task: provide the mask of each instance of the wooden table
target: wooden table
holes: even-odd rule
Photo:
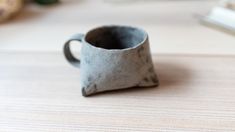
[[[46,7],[30,4],[14,20],[0,25],[0,132],[53,132],[102,131],[194,131],[235,131],[235,40],[233,36],[206,27],[199,24],[197,15],[205,15],[219,2],[214,0],[182,1],[175,0],[169,1],[158,1],[152,0],[141,2],[113,3],[107,0],[61,0],[62,4]],[[79,69],[74,68],[66,62],[61,52],[63,43],[73,34],[79,32],[84,33],[94,27],[107,24],[121,24],[142,27],[149,33],[150,43],[156,70],[159,76],[160,84],[159,88],[145,88],[122,90],[100,94],[86,98],[82,96],[79,86]]]
[[[79,87],[79,69],[75,69],[66,62],[62,54],[58,52],[0,52],[0,132],[20,132],[25,131],[32,132],[53,131],[57,132],[98,131],[197,131],[235,131],[235,56],[215,56],[173,55],[155,54],[153,58],[156,70],[159,76],[161,85],[157,88],[144,88],[123,90],[105,93],[85,98],[81,95],[81,91]]]

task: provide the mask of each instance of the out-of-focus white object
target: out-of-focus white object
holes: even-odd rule
[[[226,31],[235,35],[235,0],[222,0],[218,6],[213,8],[211,12],[207,16],[203,18],[202,22],[207,25],[213,27],[214,27],[221,30]]]

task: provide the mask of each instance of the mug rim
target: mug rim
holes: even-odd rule
[[[125,25],[102,25],[104,26],[99,26],[88,31],[85,35],[82,40],[88,45],[94,48],[107,51],[126,51],[133,50],[139,47],[144,44],[147,40],[148,39],[148,35],[146,31],[144,29],[137,27]],[[132,28],[133,28],[138,30],[142,32],[144,35],[144,39],[136,45],[135,46],[122,49],[107,49],[100,47],[95,46],[90,43],[86,40],[89,33],[90,34],[92,32],[93,32],[100,29],[107,28],[114,28],[116,27]]]

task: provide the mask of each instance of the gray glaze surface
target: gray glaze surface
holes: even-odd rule
[[[64,53],[67,60],[76,67],[80,67],[81,72],[81,78],[80,82],[83,95],[86,96],[105,91],[121,89],[135,87],[149,87],[158,85],[158,81],[157,76],[154,70],[153,63],[151,57],[149,45],[148,36],[146,32],[140,29],[126,26],[102,26],[104,27],[97,28],[90,31],[85,35],[79,34],[74,36],[65,43],[64,49]],[[81,51],[80,60],[75,58],[70,51],[70,41],[76,40],[82,42],[82,47]]]

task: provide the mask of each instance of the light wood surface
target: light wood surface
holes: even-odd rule
[[[102,131],[194,131],[235,131],[235,40],[233,36],[203,26],[198,23],[197,15],[206,15],[216,4],[217,0],[179,1],[164,1],[132,2],[115,4],[104,0],[61,0],[62,4],[55,6],[43,7],[35,5],[28,5],[18,17],[11,21],[0,25],[0,132],[53,132]],[[74,68],[66,62],[61,52],[62,46],[69,36],[78,32],[85,32],[94,27],[108,24],[125,24],[145,28],[149,34],[152,53],[156,53],[153,58],[161,85],[157,88],[144,88],[123,90],[99,94],[88,98],[84,98],[79,87],[79,69]]]
[[[22,13],[13,20],[3,24],[0,24],[0,50],[9,51],[61,51],[62,44],[74,33],[85,33],[92,28],[102,25],[111,24],[120,24],[136,26],[143,28],[149,33],[151,49],[153,53],[188,54],[218,54],[235,55],[235,41],[234,36],[200,25],[198,15],[200,16],[207,15],[212,8],[218,3],[218,0],[141,0],[145,2],[135,2],[135,0],[128,0],[128,2],[114,3],[108,1],[110,0],[61,0],[61,4],[53,6],[47,6],[45,7],[34,4],[29,5],[24,9]]]
[[[88,98],[82,97],[79,87],[79,69],[74,68],[67,63],[61,53],[54,53],[40,52],[36,53],[16,52],[0,52],[0,132],[20,132],[24,131],[33,132],[47,132],[104,131],[197,131],[225,131],[223,132],[235,131],[235,56],[204,56],[182,55],[164,55],[158,54],[153,56],[155,67],[160,79],[160,86],[157,88],[144,88],[124,90],[99,94]]]

